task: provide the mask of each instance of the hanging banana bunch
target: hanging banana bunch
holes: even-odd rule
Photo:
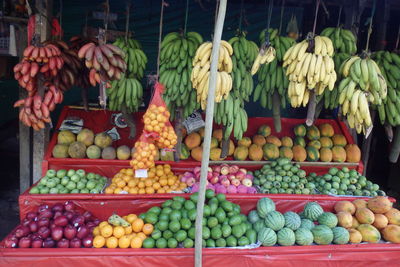
[[[122,104],[125,105],[128,112],[136,112],[142,102],[143,92],[143,87],[140,80],[143,78],[147,62],[147,57],[143,51],[139,42],[134,39],[126,39],[120,36],[113,44],[123,50],[125,54],[124,60],[127,62],[127,70],[120,80],[111,81],[111,88],[107,89],[107,93],[109,100],[109,110],[122,111]]]
[[[193,60],[193,67],[190,79],[197,92],[197,96],[196,100],[200,103],[202,109],[205,110],[206,108],[209,85],[209,79],[211,60],[212,42],[205,42],[198,47]],[[227,99],[230,91],[231,91],[233,84],[231,73],[233,68],[233,65],[231,57],[233,53],[233,47],[227,42],[221,39],[221,44],[219,48],[218,68],[217,75],[217,85],[215,95],[215,102],[218,103],[222,101],[222,99]]]
[[[271,45],[275,47],[276,53],[276,58],[269,64],[262,65],[257,75],[258,83],[255,89],[253,97],[253,101],[255,102],[259,100],[262,107],[265,108],[272,109],[272,96],[276,90],[280,97],[282,108],[286,108],[286,89],[289,85],[289,81],[285,74],[285,70],[282,66],[283,56],[286,52],[295,42],[294,40],[290,38],[277,35],[278,30],[274,29],[270,29],[261,31],[259,39],[262,45],[265,41],[265,36],[267,31],[269,32]]]
[[[166,89],[163,97],[170,111],[173,111],[181,107],[183,111],[183,118],[185,118],[191,114],[195,110],[200,107],[196,101],[196,92],[193,88],[190,78],[192,71],[192,60],[199,45],[203,43],[203,38],[196,32],[189,32],[185,33],[171,32],[165,36],[161,44],[160,59],[160,82],[165,85]],[[173,120],[176,112],[171,112],[171,120]]]
[[[374,53],[371,57],[375,60],[383,76],[387,83],[387,98],[383,100],[382,104],[375,107],[378,111],[380,122],[383,124],[387,123],[392,126],[396,126],[400,125],[400,56],[393,52],[383,51],[379,51]]]
[[[339,99],[339,103],[341,106],[343,115],[347,115],[347,120],[351,128],[355,128],[358,134],[362,132],[365,134],[368,127],[372,126],[372,122],[369,110],[369,103],[377,105],[379,110],[386,98],[387,92],[387,88],[386,81],[375,61],[369,58],[369,57],[364,51],[361,56],[354,56],[345,61],[340,68],[340,73],[343,78],[338,87]]]
[[[288,49],[284,55],[283,61],[283,67],[287,67],[286,74],[289,79],[288,94],[292,107],[306,106],[310,98],[310,92],[314,91],[316,95],[322,95],[326,87],[327,88],[332,91],[337,77],[334,67],[334,63],[332,58],[334,50],[331,40],[324,36],[319,36],[315,35],[314,37],[309,37],[301,42],[294,45]]]
[[[353,33],[349,30],[338,27],[336,28],[330,27],[325,29],[321,32],[321,36],[325,36],[331,39],[335,50],[335,55],[334,53],[333,59],[335,66],[335,70],[338,74],[340,67],[345,60],[349,58],[357,52],[356,39]],[[339,96],[336,84],[332,91],[326,90],[322,96],[324,103],[324,107],[327,109],[332,109],[336,108],[339,104]]]

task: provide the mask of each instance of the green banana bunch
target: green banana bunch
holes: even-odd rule
[[[258,52],[258,47],[256,43],[252,41],[247,40],[244,33],[241,33],[236,36],[232,38],[228,41],[233,48],[233,53],[232,57],[233,69],[232,73],[233,83],[233,92],[236,97],[241,97],[244,101],[249,101],[249,98],[252,93],[254,86],[252,76],[250,72],[252,67],[252,65],[257,56]]]
[[[143,78],[146,65],[148,60],[147,57],[143,51],[140,44],[137,40],[133,39],[127,39],[126,41],[124,37],[119,37],[113,44],[119,47],[124,51],[126,56],[124,58],[127,64],[127,77],[136,77],[139,81]]]
[[[356,41],[354,34],[350,30],[344,29],[340,27],[336,28],[330,27],[325,29],[321,32],[321,36],[325,36],[331,39],[335,50],[335,54],[333,55],[333,59],[335,67],[335,70],[338,74],[339,69],[343,62],[349,58],[357,52]],[[324,102],[324,107],[327,109],[332,109],[336,108],[339,104],[339,96],[336,84],[333,91],[325,90],[321,98]]]
[[[124,76],[119,80],[111,81],[111,88],[107,88],[107,94],[109,101],[109,109],[113,111],[122,111],[122,104],[124,103],[126,107],[128,112],[136,112],[142,102],[143,92],[143,88],[141,82],[136,78],[128,78]]]
[[[218,103],[215,103],[214,114],[215,123],[226,126],[224,133],[223,139],[228,139],[233,131],[234,137],[238,140],[242,139],[244,131],[246,132],[248,124],[248,118],[247,114],[245,110],[243,101],[240,97],[236,97],[231,94],[229,94],[227,98],[222,100]]]
[[[387,83],[387,98],[383,100],[382,105],[374,106],[378,111],[379,117],[382,124],[387,123],[392,126],[396,126],[400,125],[400,56],[394,52],[382,51],[378,51],[373,54],[372,57],[378,65],[381,72]]]
[[[360,56],[354,56],[345,61],[340,68],[342,79],[338,86],[339,102],[342,108],[342,114],[347,115],[347,119],[350,127],[356,129],[358,133],[364,132],[365,134],[368,127],[372,125],[369,109],[369,103],[379,106],[381,106],[387,95],[387,86],[386,81],[381,71],[375,61],[369,58],[369,56],[364,53]]]
[[[176,110],[178,108],[183,108],[183,117],[185,118],[191,114],[195,110],[199,108],[199,104],[196,100],[196,92],[193,88],[191,80],[192,67],[192,61],[197,49],[203,42],[201,35],[196,32],[187,32],[186,34],[175,32],[171,32],[166,35],[162,41],[160,55],[160,75],[159,80],[166,88],[163,97],[170,111]],[[171,112],[171,120],[173,120],[175,115],[174,112]]]
[[[267,29],[270,35],[269,39],[271,44],[275,48],[276,54],[275,59],[269,64],[262,65],[257,74],[258,83],[254,91],[253,100],[255,102],[259,100],[262,107],[265,108],[272,109],[273,95],[276,90],[280,97],[282,109],[286,107],[287,98],[286,89],[289,85],[289,81],[282,66],[283,56],[286,52],[295,42],[294,40],[288,37],[280,36],[279,37],[277,29]],[[259,36],[260,43],[261,45],[265,43],[265,38],[267,30],[263,30]]]

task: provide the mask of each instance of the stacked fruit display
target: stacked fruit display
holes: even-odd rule
[[[249,193],[256,193],[255,187],[252,187],[253,182],[253,175],[244,168],[234,165],[221,164],[221,165],[209,167],[207,175],[207,188],[218,193],[240,193],[244,194]],[[185,172],[180,180],[185,183],[189,186],[191,186],[191,192],[197,192],[199,189],[201,167],[195,167],[192,172]]]
[[[35,211],[28,212],[26,216],[19,226],[4,240],[5,248],[83,248],[92,248],[93,237],[91,233],[100,221],[94,217],[89,211],[82,212],[77,210],[73,202],[65,202],[64,204],[60,203],[49,206],[44,204],[39,206]]]
[[[341,106],[343,114],[347,115],[347,119],[350,127],[356,129],[357,133],[366,133],[367,128],[371,126],[372,122],[369,110],[369,103],[379,106],[381,106],[387,95],[387,86],[386,81],[375,61],[370,58],[365,52],[360,56],[355,56],[351,57],[342,64],[340,73],[343,77],[343,78],[338,87],[339,97],[339,103]]]
[[[188,199],[178,196],[168,200],[162,203],[161,207],[155,206],[139,216],[143,218],[146,223],[154,224],[154,230],[149,238],[145,239],[143,243],[143,248],[175,248],[179,246],[186,248],[190,248],[194,247],[195,232],[196,208],[199,194],[195,193]],[[211,190],[206,190],[206,203],[204,207],[202,238],[203,236],[203,247],[230,247],[243,246],[256,243],[256,232],[253,230],[245,215],[241,214],[241,210],[240,206],[227,200],[224,194],[216,194]]]
[[[400,124],[400,91],[399,93],[400,85],[399,81],[400,79],[400,56],[394,52],[383,51],[379,51],[371,55],[378,65],[381,72],[387,83],[387,87],[388,97],[383,101],[382,105],[378,105],[377,107],[381,123],[383,124],[387,122],[392,126],[396,126]]]
[[[125,216],[121,217],[116,214],[112,214],[107,221],[101,222],[98,226],[93,229],[93,247],[98,248],[141,248],[144,240],[152,233],[154,228],[152,224],[148,223],[144,223],[144,221],[135,214],[129,214]]]
[[[125,193],[134,194],[158,194],[176,192],[182,192],[187,186],[186,182],[181,181],[180,183],[178,176],[171,170],[171,166],[167,164],[162,165],[157,165],[149,169],[147,173],[147,178],[137,178],[135,177],[133,169],[122,169],[112,178],[111,183],[105,190],[105,194],[121,194]]]
[[[331,40],[324,36],[313,36],[294,45],[287,50],[283,58],[283,67],[286,67],[286,74],[289,79],[288,94],[292,107],[306,106],[309,100],[311,92],[313,92],[317,95],[322,95],[325,89],[333,90],[337,76],[334,67],[334,63],[332,58],[334,50]]]
[[[386,195],[384,191],[379,190],[379,185],[375,184],[370,181],[364,176],[359,173],[355,170],[350,170],[346,167],[341,169],[333,168],[329,169],[328,173],[319,176],[314,173],[310,173],[307,179],[309,183],[314,185],[315,189],[320,193],[325,194],[342,195],[371,196]]]
[[[124,53],[123,59],[127,64],[126,72],[122,75],[121,79],[115,80],[111,82],[111,87],[106,91],[109,98],[109,109],[112,110],[123,111],[122,105],[125,105],[127,112],[136,112],[142,102],[143,90],[141,80],[143,77],[147,62],[147,58],[141,47],[140,43],[134,39],[127,39],[120,37],[112,44],[121,49]]]
[[[183,118],[185,118],[191,114],[194,110],[199,108],[199,104],[196,100],[196,91],[192,88],[191,75],[193,67],[192,62],[199,45],[203,43],[203,38],[196,32],[188,32],[184,33],[172,32],[166,35],[161,43],[160,60],[160,77],[159,81],[167,88],[163,97],[170,111],[175,111],[178,107],[183,109]],[[171,113],[171,118],[174,119],[174,112]]]
[[[126,160],[130,158],[131,154],[131,150],[127,145],[120,146],[116,149],[111,146],[113,141],[110,135],[104,132],[95,135],[91,129],[84,128],[76,135],[70,131],[66,130],[60,131],[57,136],[57,142],[52,151],[52,156],[55,158],[79,158],[100,159],[98,158],[107,159],[115,159]]]
[[[296,244],[302,246],[314,244],[320,245],[337,244],[347,244],[350,239],[350,233],[343,227],[337,226],[338,220],[334,214],[330,212],[325,212],[317,202],[307,202],[302,213],[298,214],[296,212],[290,211],[283,214],[276,210],[275,203],[270,198],[263,198],[258,201],[256,210],[250,211],[248,218],[256,232],[258,241],[264,246],[272,246],[276,245],[285,246],[291,246]],[[318,221],[318,225],[314,224]]]
[[[79,193],[94,194],[98,194],[102,192],[107,182],[107,177],[102,176],[98,174],[92,173],[87,173],[81,169],[75,171],[74,169],[66,170],[62,169],[57,171],[52,169],[47,171],[45,176],[40,179],[38,184],[30,189],[29,194],[74,194]]]
[[[257,188],[260,193],[269,194],[314,194],[316,193],[314,184],[309,182],[306,177],[306,172],[300,168],[299,164],[291,163],[289,159],[281,158],[269,164],[264,165],[261,169],[254,172],[254,179],[253,183]]]
[[[334,207],[339,225],[348,229],[351,243],[359,243],[363,242],[376,243],[380,242],[382,238],[386,241],[394,243],[400,243],[400,211],[392,207],[392,204],[388,198],[381,196],[377,196],[367,201],[360,199],[354,200],[353,202],[347,201],[340,201],[336,203]]]

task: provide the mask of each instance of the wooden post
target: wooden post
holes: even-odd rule
[[[209,162],[213,118],[215,94],[216,89],[217,73],[219,49],[221,40],[227,4],[227,0],[220,0],[219,5],[217,18],[215,26],[213,41],[213,47],[211,55],[210,77],[206,112],[205,131],[203,147],[203,151],[201,169],[200,183],[198,195],[197,210],[196,221],[195,225],[196,229],[195,236],[195,267],[202,267],[202,229],[203,213],[205,197],[206,182]]]
[[[42,163],[43,159],[49,140],[49,127],[46,123],[46,128],[39,131],[34,131],[33,136],[33,158],[32,175],[33,183],[39,180],[42,176]],[[46,40],[50,37],[50,28],[49,21],[52,17],[52,0],[40,0],[36,2],[36,8],[38,12],[35,17],[36,18],[35,29],[36,34],[40,35],[40,41],[42,42]],[[40,94],[44,94],[43,84],[39,81],[38,87],[38,91]]]

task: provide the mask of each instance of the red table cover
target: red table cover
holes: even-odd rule
[[[358,266],[363,267],[399,266],[400,258],[400,244],[380,243],[378,244],[337,245],[322,245],[281,247],[279,246],[251,249],[211,248],[203,249],[203,262],[204,266],[302,266]],[[181,248],[177,249],[55,249],[10,249],[0,248],[0,266],[117,266],[194,266],[194,250]],[[138,213],[145,211],[152,206],[161,204],[165,199],[132,200],[128,202],[122,202],[118,199],[108,200],[100,202],[95,198],[86,200],[79,200],[73,201],[79,206],[90,211],[101,219],[105,219],[114,212],[123,215],[133,212]],[[272,195],[268,196],[275,201],[278,211],[285,212],[289,210],[300,211],[308,200],[308,196],[299,195],[297,199],[286,199],[285,196]],[[228,196],[228,199],[242,206],[242,212],[246,213],[255,207],[260,195],[253,195],[249,196]],[[331,211],[335,201],[327,197],[320,197],[316,199],[326,211]],[[27,209],[32,211],[39,202],[31,202]],[[39,203],[45,203],[50,204],[58,201],[53,200],[43,200]]]

